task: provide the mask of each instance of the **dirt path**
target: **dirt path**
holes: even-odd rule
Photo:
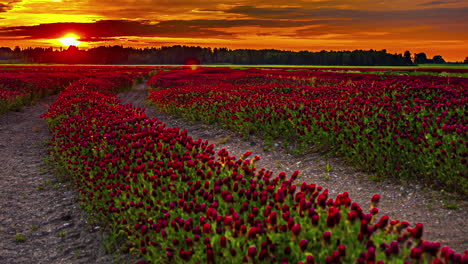
[[[190,135],[195,139],[201,138],[207,140],[216,145],[217,150],[224,147],[232,154],[238,156],[250,150],[263,158],[258,164],[258,168],[264,167],[276,172],[284,171],[290,174],[296,170],[301,172],[300,181],[312,182],[329,189],[331,196],[347,191],[352,199],[367,208],[373,194],[379,193],[382,197],[379,207],[381,211],[380,215],[388,214],[391,218],[409,221],[413,224],[420,222],[424,223],[425,228],[424,233],[425,240],[438,241],[452,248],[461,253],[468,248],[468,200],[461,197],[444,194],[412,184],[408,185],[395,185],[391,181],[377,182],[367,180],[369,175],[359,172],[334,157],[327,158],[317,154],[312,153],[300,156],[295,156],[280,151],[281,142],[276,142],[272,150],[264,151],[263,140],[253,137],[248,140],[243,140],[234,133],[217,127],[209,127],[205,125],[182,120],[157,111],[152,106],[145,110],[149,116],[156,117],[170,126],[176,126],[187,129]],[[138,85],[131,91],[119,95],[123,104],[132,104],[137,107],[145,107],[147,91],[145,85]]]
[[[0,117],[0,264],[27,263],[113,263],[115,258],[112,254],[106,254],[101,245],[101,235],[97,231],[100,227],[93,227],[87,223],[85,218],[78,208],[75,193],[67,188],[66,184],[60,182],[43,161],[47,155],[44,143],[52,137],[44,121],[40,119],[40,115],[47,111],[47,105],[55,100],[56,96],[46,98],[32,106],[25,107],[24,112],[8,112]]]

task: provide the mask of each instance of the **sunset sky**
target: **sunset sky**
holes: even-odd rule
[[[304,0],[223,0],[219,1],[209,0],[97,0],[0,0],[0,46],[15,47],[59,47],[65,45],[57,40],[69,34],[74,34],[80,42],[79,47],[83,49],[104,45],[118,45],[138,47],[157,47],[178,44],[217,47],[262,49],[269,48],[288,50],[308,50],[315,51],[326,50],[385,49],[392,53],[402,53],[407,49],[413,53],[424,52],[431,58],[435,55],[442,55],[447,61],[461,61],[468,56],[468,0]]]

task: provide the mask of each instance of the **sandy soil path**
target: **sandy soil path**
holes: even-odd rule
[[[421,222],[425,225],[424,236],[426,240],[437,241],[449,246],[460,253],[468,249],[468,199],[462,197],[445,194],[419,186],[415,184],[401,185],[394,184],[390,181],[378,182],[368,180],[369,175],[358,171],[347,165],[335,157],[326,157],[313,153],[297,156],[285,153],[279,149],[281,142],[273,144],[279,147],[264,152],[263,140],[253,137],[247,140],[242,139],[234,133],[220,128],[184,120],[159,112],[152,107],[147,107],[146,111],[149,116],[156,117],[170,126],[177,126],[188,130],[190,136],[196,139],[201,138],[215,144],[217,149],[225,148],[232,154],[239,156],[250,150],[263,158],[258,163],[258,169],[263,167],[276,172],[284,171],[290,174],[296,170],[301,172],[300,182],[305,181],[315,183],[329,189],[331,196],[347,191],[350,195],[351,199],[361,204],[364,208],[368,208],[372,194],[380,193],[382,197],[379,207],[381,211],[380,215],[388,214],[392,219],[406,220],[413,224]],[[131,104],[136,107],[146,107],[146,97],[148,92],[145,84],[137,85],[133,90],[118,95],[124,104]]]
[[[68,189],[66,183],[60,182],[57,176],[53,174],[44,162],[47,153],[44,143],[52,137],[45,123],[39,116],[47,111],[47,104],[53,103],[57,96],[53,96],[44,99],[32,106],[25,107],[23,112],[8,112],[0,117],[0,263],[5,264],[22,263],[26,264],[51,263],[113,263],[114,257],[110,254],[106,254],[101,245],[101,236],[98,231],[99,227],[89,225],[79,209],[74,191]]]

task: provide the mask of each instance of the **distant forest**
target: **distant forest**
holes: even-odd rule
[[[384,50],[324,51],[317,52],[303,51],[296,52],[271,49],[256,50],[250,49],[204,48],[200,47],[175,45],[170,47],[150,48],[139,49],[130,47],[114,46],[100,47],[83,50],[71,45],[68,49],[38,48],[31,48],[21,49],[17,47],[13,49],[6,47],[0,48],[0,63],[48,63],[71,64],[189,64],[212,64],[273,65],[341,65],[364,66],[408,66],[416,64],[434,63],[439,64],[446,63],[442,56],[438,55],[429,60],[424,52],[412,55],[408,50],[403,54],[391,54]]]

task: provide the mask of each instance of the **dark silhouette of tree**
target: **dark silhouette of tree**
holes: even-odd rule
[[[446,62],[441,55],[435,55],[432,60],[434,62],[432,63],[439,64],[445,64]]]
[[[424,53],[416,53],[415,56],[414,63],[417,64],[424,64],[429,63],[431,62],[427,59],[427,55]]]
[[[391,54],[384,50],[327,51],[323,50],[319,52],[302,51],[296,52],[271,49],[256,50],[252,49],[239,49],[233,50],[225,48],[204,48],[197,46],[190,46],[174,45],[176,46],[153,48],[135,48],[119,46],[104,46],[83,50],[73,46],[66,49],[53,50],[52,48],[29,48],[21,50],[17,48],[13,51],[9,48],[0,50],[0,60],[4,57],[12,56],[25,62],[42,63],[97,64],[184,64],[189,59],[197,61],[201,64],[239,64],[260,65],[264,64],[287,65],[348,65],[375,66],[379,65],[386,66],[397,66],[414,65],[408,58],[412,54],[408,53],[405,57],[401,54]],[[425,63],[426,58],[424,53]]]
[[[468,64],[468,57],[466,57],[464,61],[464,64]]]
[[[403,56],[404,56],[405,59],[408,64],[409,65],[410,65],[414,62],[412,62],[411,52],[407,50],[408,51],[405,51]]]

